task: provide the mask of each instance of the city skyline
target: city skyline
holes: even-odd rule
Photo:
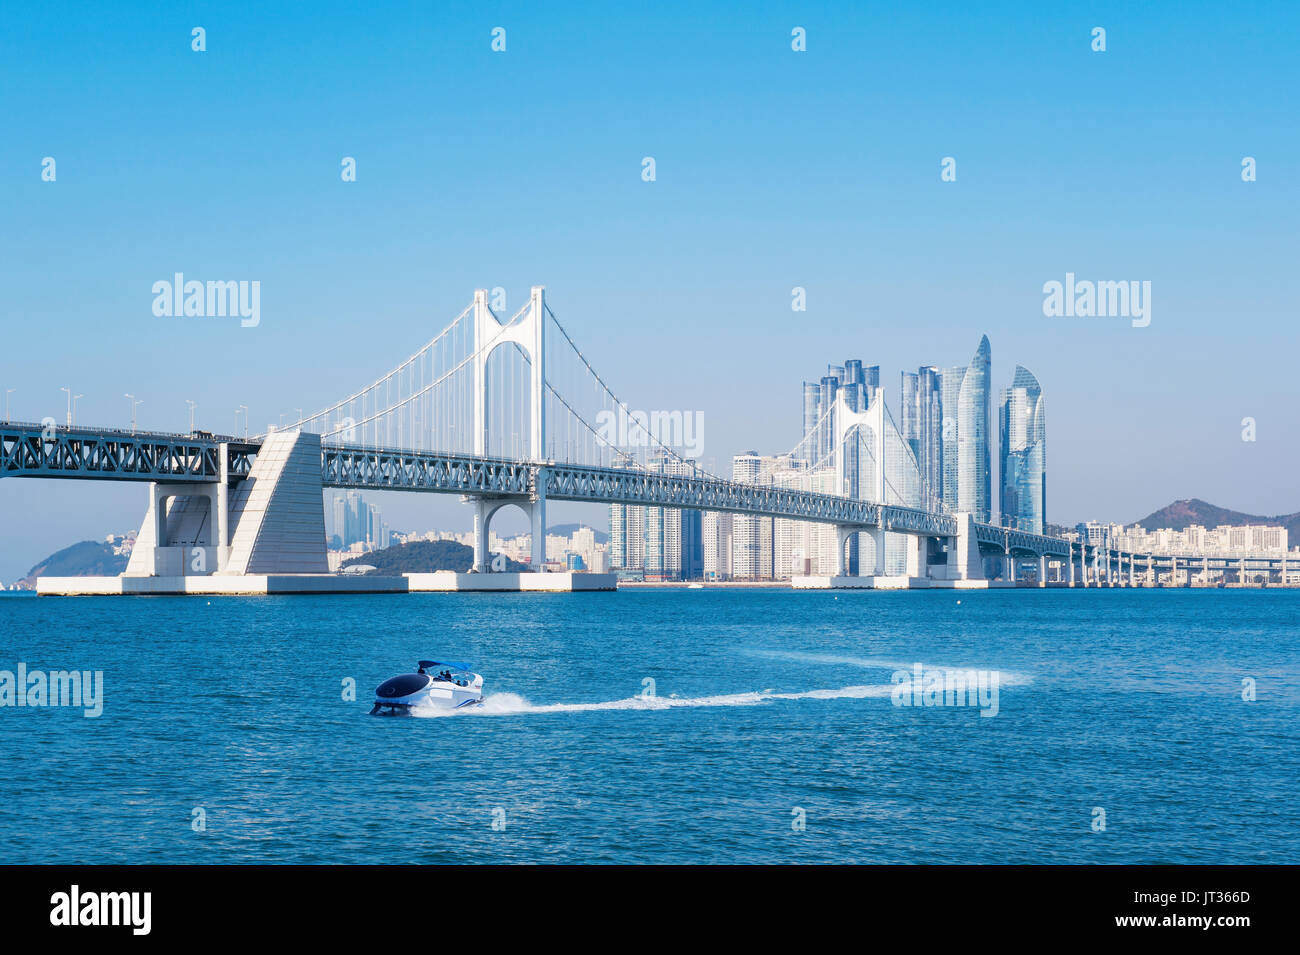
[[[1253,513],[1288,513],[1300,506],[1290,485],[1300,430],[1284,409],[1291,394],[1289,303],[1300,293],[1290,260],[1295,134],[1277,77],[1295,73],[1285,43],[1219,11],[1190,20],[1171,10],[1107,10],[1112,45],[1103,55],[1088,48],[1090,23],[1062,14],[1030,26],[1000,12],[947,11],[942,30],[920,12],[902,11],[883,24],[855,9],[803,16],[808,52],[790,53],[788,12],[761,8],[722,36],[688,7],[672,8],[673,31],[643,11],[601,11],[602,36],[589,36],[586,15],[509,10],[510,51],[491,60],[486,20],[467,10],[434,22],[408,10],[362,37],[265,9],[211,13],[205,54],[189,50],[189,21],[170,16],[131,25],[91,6],[68,22],[38,7],[15,11],[0,44],[11,67],[12,136],[0,167],[10,223],[2,238],[10,361],[0,371],[12,418],[62,420],[74,394],[79,422],[185,431],[195,401],[197,426],[220,432],[277,423],[354,375],[387,368],[389,340],[420,343],[455,310],[467,283],[504,289],[512,306],[543,276],[597,363],[625,386],[632,405],[701,411],[711,436],[699,460],[718,469],[746,448],[789,448],[801,431],[784,390],[765,387],[839,354],[867,354],[883,368],[908,368],[933,340],[964,341],[981,329],[1048,384],[1053,397],[1052,516],[1067,526],[1084,519],[1134,520],[1175,498],[1198,496]],[[131,487],[99,486],[74,496],[52,486],[4,484],[0,496],[19,555],[0,574],[11,578],[57,547],[132,524],[142,499]],[[1043,284],[1067,275],[1151,281],[1155,302],[1151,323],[1043,316]],[[175,275],[261,282],[260,324],[154,315],[152,284]],[[544,149],[455,152],[443,144],[488,116],[494,140],[534,137]],[[441,524],[469,526],[452,502],[393,501],[382,504],[395,523],[410,524],[432,505]],[[1201,407],[1207,379],[1230,397],[1194,415],[1173,414],[1160,430],[1137,426],[1169,409]],[[412,122],[395,77],[422,76],[429,101]],[[355,65],[345,76],[319,70],[310,97],[287,77],[329,59]],[[244,131],[221,157],[200,114]],[[608,90],[581,84],[585,69],[626,66]],[[1181,102],[1186,95],[1218,131],[1210,142]],[[662,69],[664,48],[692,63],[686,72]],[[857,50],[870,37],[872,74],[861,78]],[[1241,180],[1244,156],[1258,159],[1258,181]],[[166,118],[166,162],[150,149]],[[551,54],[560,43],[583,64],[580,71]],[[339,162],[356,159],[356,182],[340,181]],[[195,375],[193,353],[225,374]],[[22,43],[60,27],[60,44]],[[791,289],[806,291],[806,312],[791,311]],[[41,179],[43,158],[58,160],[56,181]],[[645,156],[657,159],[656,181],[640,178]],[[720,353],[745,374],[715,374]],[[956,181],[939,178],[947,156],[956,158]],[[1244,418],[1258,423],[1258,441],[1243,441]],[[918,69],[915,50],[945,69]],[[86,70],[116,82],[86,85]],[[473,93],[448,81],[473,76]]]

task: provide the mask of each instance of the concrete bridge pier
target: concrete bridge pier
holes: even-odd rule
[[[135,577],[184,577],[192,574],[205,575],[215,572],[222,563],[217,534],[221,524],[225,522],[219,515],[222,503],[217,483],[152,482],[149,486],[149,504],[124,575]]]
[[[530,557],[530,571],[541,573],[545,563],[545,500],[544,494],[536,499],[517,497],[476,497],[471,499],[474,505],[474,552],[472,573],[491,573],[490,534],[491,521],[497,512],[504,507],[514,505],[524,511],[529,519],[532,541]]]
[[[856,528],[838,525],[834,528],[836,537],[835,556],[833,571],[833,576],[837,578],[847,576],[847,562],[845,554],[846,544],[858,531]]]

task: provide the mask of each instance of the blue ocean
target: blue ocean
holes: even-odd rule
[[[1030,590],[974,592],[805,592],[722,589],[640,589],[596,594],[453,594],[232,598],[0,598],[0,671],[101,671],[102,714],[89,718],[77,706],[0,706],[0,863],[1213,863],[1300,862],[1300,594],[1281,590]],[[423,657],[469,661],[486,678],[484,706],[432,719],[368,716],[373,688]],[[991,706],[928,705],[898,682],[920,668],[977,671],[997,683],[996,713]]]

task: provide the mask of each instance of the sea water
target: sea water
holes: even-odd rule
[[[1300,862],[1300,593],[1287,590],[1031,590],[972,592],[803,592],[719,589],[570,594],[461,594],[232,597],[24,598],[0,600],[0,673],[101,672],[102,713],[71,705],[0,705],[0,863],[789,862],[980,863],[1157,863]],[[423,658],[469,661],[486,679],[483,707],[431,719],[369,717],[373,688]],[[997,684],[997,706],[925,704],[909,685],[918,664],[922,672],[975,671]]]

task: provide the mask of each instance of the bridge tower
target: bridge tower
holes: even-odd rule
[[[533,286],[526,314],[514,321],[503,324],[488,306],[488,290],[479,289],[475,291],[473,310],[474,343],[473,380],[474,420],[473,450],[477,456],[486,456],[489,448],[488,361],[493,351],[500,346],[514,344],[526,355],[530,366],[529,435],[529,458],[540,465],[545,461],[546,387],[545,367],[546,331],[544,286]],[[489,559],[490,524],[495,513],[507,504],[515,504],[528,513],[532,540],[530,569],[540,573],[545,562],[546,508],[545,492],[546,478],[544,467],[538,467],[528,497],[496,496],[474,498],[475,520],[474,572],[485,573],[490,570]]]
[[[842,392],[837,393],[832,413],[834,440],[833,456],[835,476],[835,495],[850,497],[855,490],[860,493],[863,489],[851,487],[846,477],[847,456],[845,452],[846,438],[854,431],[868,430],[871,438],[870,448],[874,461],[872,473],[871,501],[884,505],[885,499],[883,396],[878,396],[864,412],[850,410]],[[883,577],[885,573],[885,531],[882,523],[869,532],[873,540],[874,558],[874,576]],[[838,577],[845,574],[844,545],[856,531],[851,528],[837,527],[835,572]]]

